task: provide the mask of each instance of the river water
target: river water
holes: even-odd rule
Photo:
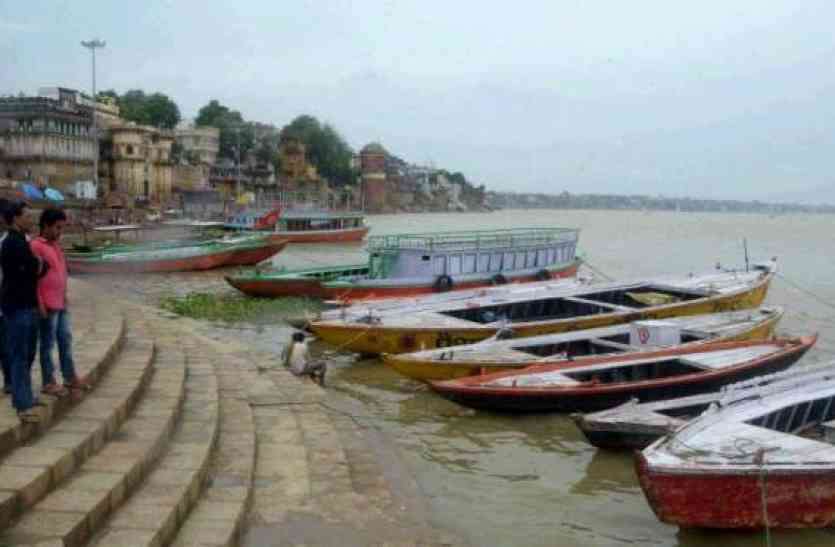
[[[433,395],[423,386],[398,376],[375,360],[356,361],[352,355],[336,355],[327,387],[340,393],[359,422],[380,429],[396,441],[428,501],[432,520],[475,545],[647,545],[697,547],[765,545],[762,533],[693,532],[660,523],[649,508],[635,478],[631,454],[599,451],[587,444],[568,418],[560,415],[502,416],[468,410]],[[369,216],[372,234],[459,229],[500,228],[524,226],[564,226],[581,228],[580,247],[589,263],[609,276],[621,279],[707,271],[719,262],[726,266],[744,264],[743,241],[746,237],[752,261],[778,257],[781,276],[774,282],[766,302],[788,308],[780,330],[791,334],[821,333],[819,345],[803,359],[801,366],[835,358],[835,216],[674,213],[618,211],[510,210],[486,213]],[[220,271],[191,274],[151,275],[133,278],[112,278],[107,281],[122,292],[152,303],[164,295],[203,291],[232,294]],[[266,316],[235,324],[206,323],[206,333],[215,338],[236,337],[261,350],[278,352],[291,330],[278,316]],[[298,267],[364,262],[363,245],[293,245],[273,259],[276,265]],[[807,547],[835,544],[834,531],[773,532],[771,545]]]

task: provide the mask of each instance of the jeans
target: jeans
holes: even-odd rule
[[[32,390],[31,369],[37,351],[38,333],[38,311],[34,308],[15,311],[5,314],[6,327],[7,353],[12,383],[12,404],[19,411],[24,411],[34,406],[35,400]]]
[[[11,390],[12,381],[11,378],[10,365],[7,354],[6,326],[5,319],[1,314],[0,316],[0,369],[2,369],[3,389]]]
[[[47,385],[55,382],[52,351],[57,340],[60,369],[65,383],[71,382],[76,379],[76,375],[72,352],[72,337],[69,312],[65,310],[49,311],[46,318],[41,318],[39,322],[40,330],[40,361],[43,385]]]

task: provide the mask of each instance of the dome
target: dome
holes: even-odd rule
[[[373,142],[368,144],[362,148],[361,153],[366,154],[366,153],[379,154],[385,154],[387,153],[383,146],[377,142]]]

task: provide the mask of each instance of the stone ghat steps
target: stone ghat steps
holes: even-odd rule
[[[91,311],[79,314],[79,319],[73,316],[74,330],[79,332],[74,350],[77,373],[95,383],[106,373],[114,358],[121,350],[125,334],[125,321],[120,308],[89,304]],[[60,416],[78,403],[79,397],[74,393],[72,397],[57,398],[39,393],[41,388],[41,377],[39,365],[37,361],[32,370],[33,384],[33,391],[46,406],[38,407],[42,420],[37,424],[24,424],[20,422],[14,409],[11,405],[11,395],[1,398],[0,411],[0,457],[45,433]],[[56,380],[60,382],[60,371],[56,370]],[[91,314],[98,313],[95,320]],[[59,364],[56,358],[55,363],[57,369]]]
[[[207,485],[198,502],[177,534],[172,544],[177,547],[230,546],[237,545],[251,501],[252,487],[256,453],[254,420],[247,399],[247,378],[252,372],[241,359],[216,353],[209,353],[204,350],[196,353],[198,359],[213,363],[218,380],[220,397],[220,417],[217,449],[211,462]]]
[[[166,354],[181,350],[186,356],[185,398],[180,420],[167,447],[152,470],[147,475],[142,484],[113,515],[90,544],[103,547],[122,545],[155,547],[169,544],[181,525],[187,518],[191,519],[190,512],[201,493],[208,471],[211,458],[219,434],[219,405],[217,377],[209,360],[194,341],[160,333],[155,337],[162,353]]]
[[[0,533],[0,545],[31,545],[46,541],[56,541],[63,545],[80,545],[108,511],[120,504],[126,493],[137,484],[147,466],[153,459],[173,426],[181,395],[161,404],[148,396],[162,383],[179,383],[182,392],[183,366],[169,370],[160,369],[161,362],[155,358],[154,346],[143,322],[133,319],[130,324],[124,349],[117,357],[112,369],[82,402],[33,444],[12,453],[2,464],[26,480],[16,491],[16,510],[24,514]],[[166,409],[167,416],[159,419],[161,406]]]
[[[0,463],[0,530],[9,526],[10,522],[22,512],[30,509],[85,463],[90,456],[101,449],[106,439],[112,436],[136,402],[152,372],[153,345],[143,338],[141,326],[133,326],[121,351],[115,356],[113,366],[96,382],[94,390],[61,416],[50,414],[52,424],[43,434],[25,444],[11,447]]]

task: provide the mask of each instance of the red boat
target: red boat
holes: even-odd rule
[[[697,346],[683,345],[663,350],[585,358],[578,365],[569,359],[546,365],[532,366],[521,370],[496,373],[430,383],[433,389],[446,398],[474,408],[514,412],[573,411],[591,411],[614,407],[634,398],[642,402],[689,395],[715,390],[727,384],[786,369],[793,364],[811,348],[817,336],[794,339],[708,343]]]
[[[729,404],[711,407],[700,417],[639,453],[636,464],[639,481],[650,505],[660,520],[683,527],[756,529],[826,527],[835,525],[835,433],[831,421],[835,416],[835,363],[811,368],[805,377],[790,389],[771,385]]]

